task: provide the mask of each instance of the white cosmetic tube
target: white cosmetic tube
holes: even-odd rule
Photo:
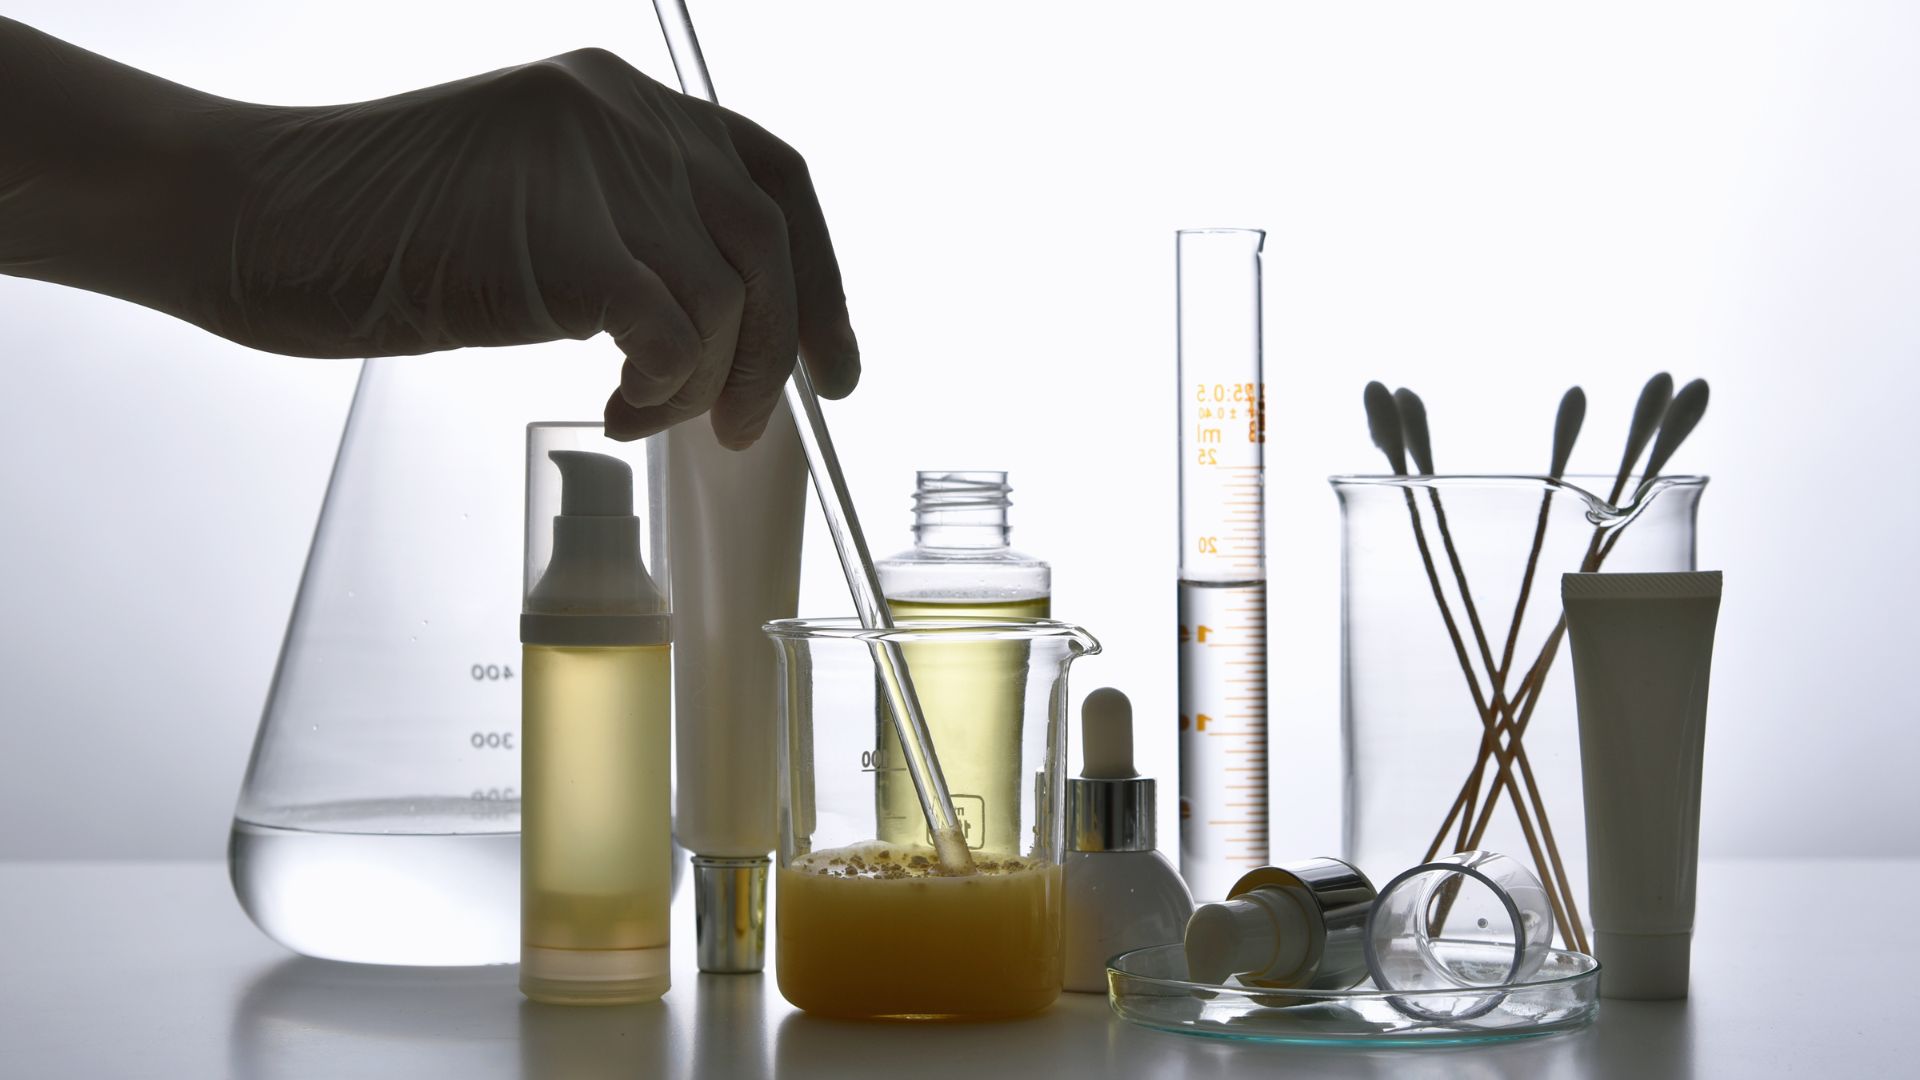
[[[767,875],[776,836],[775,748],[779,737],[777,651],[761,629],[765,622],[796,615],[807,478],[804,458],[791,414],[783,401],[757,444],[742,452],[720,446],[704,416],[669,430],[670,526],[673,549],[687,554],[673,561],[676,788],[675,835],[691,853],[696,904],[696,953],[702,972],[757,972],[763,969]]]
[[[1686,998],[1694,916],[1703,744],[1711,658],[1722,584],[1720,572],[1564,574],[1562,592],[1576,683],[1588,846],[1590,903],[1604,996],[1642,1001]]]

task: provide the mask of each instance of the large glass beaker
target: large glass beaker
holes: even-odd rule
[[[1098,642],[1077,627],[1042,619],[901,619],[893,629],[865,629],[852,619],[782,620],[766,626],[780,650],[782,682],[779,778],[781,832],[776,910],[777,974],[782,995],[801,1009],[844,1018],[979,1019],[1019,1015],[1043,1009],[1059,995],[1063,979],[1062,872],[1068,666],[1074,658],[1099,651]],[[898,644],[914,677],[935,753],[973,851],[971,872],[956,873],[943,864],[923,818],[915,836],[891,836],[886,788],[908,780],[874,650]],[[1016,703],[1010,716],[1001,706],[1008,691]]]
[[[520,717],[519,632],[525,428],[529,421],[598,416],[616,374],[604,347],[491,350],[365,361],[239,799],[229,849],[230,871],[241,904],[260,929],[290,948],[315,957],[375,963],[437,965],[511,963],[518,957]]]
[[[1565,669],[1559,581],[1563,572],[1685,571],[1694,569],[1696,512],[1705,477],[1659,477],[1635,500],[1616,507],[1591,491],[1607,490],[1611,477],[1463,476],[1343,476],[1331,480],[1342,509],[1342,700],[1345,765],[1344,856],[1380,879],[1456,851],[1490,849],[1523,860],[1553,891],[1562,940],[1577,948],[1587,909],[1586,847],[1578,738],[1571,676]]]

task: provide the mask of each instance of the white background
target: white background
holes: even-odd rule
[[[1424,392],[1443,470],[1540,471],[1559,392],[1579,381],[1592,402],[1577,470],[1610,470],[1635,392],[1653,370],[1713,380],[1713,408],[1674,466],[1714,476],[1701,510],[1700,566],[1727,572],[1713,692],[1702,844],[1708,853],[1920,853],[1913,766],[1920,740],[1908,610],[1915,596],[1909,403],[1920,393],[1920,9],[1893,3],[1654,5],[933,4],[709,1],[694,10],[723,97],[806,152],[834,229],[866,361],[861,391],[829,413],[877,549],[903,545],[913,467],[998,466],[1013,470],[1017,545],[1056,564],[1056,611],[1095,630],[1109,653],[1076,669],[1079,690],[1114,682],[1135,696],[1143,755],[1170,785],[1173,770],[1173,240],[1178,226],[1241,224],[1266,227],[1275,745],[1278,852],[1332,851],[1338,840],[1338,523],[1327,473],[1377,470],[1358,402],[1369,377]],[[0,857],[202,857],[219,853],[350,391],[355,365],[257,355],[131,305],[31,282],[0,278]],[[128,63],[226,96],[281,104],[375,97],[595,43],[666,81],[672,73],[644,0],[525,3],[13,0],[7,14]],[[810,544],[803,609],[815,615],[846,606],[829,549]]]

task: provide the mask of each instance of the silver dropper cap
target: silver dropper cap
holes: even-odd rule
[[[715,857],[695,855],[691,858],[695,896],[697,966],[702,972],[726,974],[760,972],[764,969],[767,879],[771,859],[767,856],[747,857]]]
[[[1084,852],[1152,851],[1156,847],[1156,791],[1153,779],[1138,776],[1132,765],[1132,718],[1130,702],[1123,692],[1112,688],[1100,688],[1089,694],[1082,707],[1083,776],[1069,779],[1066,794],[1066,830],[1069,850]]]
[[[1068,850],[1086,852],[1147,851],[1156,850],[1155,783],[1151,778],[1125,779],[1069,778],[1067,791]]]

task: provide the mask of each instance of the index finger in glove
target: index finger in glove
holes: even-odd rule
[[[712,242],[738,274],[745,291],[737,343],[723,391],[713,405],[710,420],[719,442],[731,448],[740,449],[757,440],[781,399],[782,387],[793,368],[797,344],[796,300],[784,218],[774,202],[743,178],[733,184],[717,183],[695,195]]]
[[[730,140],[756,185],[777,204],[785,218],[797,298],[800,350],[819,392],[830,399],[849,395],[859,380],[860,366],[858,344],[850,324],[841,275],[829,232],[805,162],[798,152],[747,118],[721,108]]]

